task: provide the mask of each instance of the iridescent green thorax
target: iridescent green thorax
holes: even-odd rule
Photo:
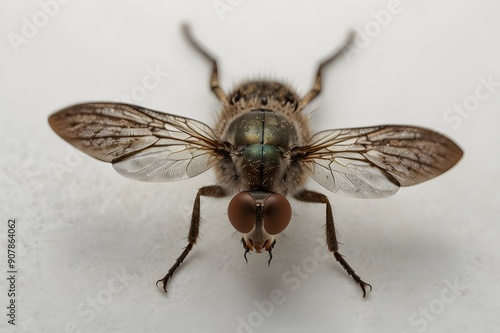
[[[296,131],[293,125],[281,115],[272,111],[259,109],[243,114],[232,122],[227,133],[232,133],[232,142],[235,148],[243,157],[243,168],[246,178],[251,178],[252,186],[261,189],[265,189],[267,184],[275,177],[279,176],[280,166],[284,162],[283,153],[288,150],[292,142],[296,141]]]

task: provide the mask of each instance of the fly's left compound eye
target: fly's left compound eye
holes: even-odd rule
[[[265,200],[263,209],[264,221],[264,227],[267,233],[271,235],[276,235],[280,233],[285,230],[291,220],[292,212],[290,204],[284,196],[280,194],[275,193],[272,194]]]
[[[235,229],[239,232],[245,234],[250,232],[253,228],[255,224],[256,218],[256,211],[255,200],[248,192],[242,192],[233,197],[233,198],[230,202],[228,208],[228,218]]]

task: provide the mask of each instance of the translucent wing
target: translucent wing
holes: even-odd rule
[[[132,105],[112,103],[87,103],[73,106],[62,110],[49,117],[49,123],[55,132],[68,142],[89,155],[103,161],[112,163],[116,171],[127,177],[142,181],[154,182],[159,181],[171,181],[189,178],[202,173],[216,164],[227,154],[226,147],[208,126],[198,121],[178,116],[157,112]]]
[[[409,126],[384,126],[322,131],[314,135],[305,146],[296,148],[291,152],[292,158],[302,162],[308,175],[329,190],[344,195],[362,198],[380,198],[390,196],[397,192],[400,186],[408,186],[426,181],[439,175],[450,169],[461,159],[463,152],[454,142],[442,135],[427,129]]]

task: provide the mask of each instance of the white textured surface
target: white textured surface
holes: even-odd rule
[[[90,100],[114,100],[140,86],[150,67],[170,73],[137,104],[190,117],[212,124],[218,105],[208,89],[209,65],[191,50],[179,34],[180,22],[190,22],[196,36],[218,55],[223,87],[230,87],[243,78],[259,76],[282,78],[306,92],[312,81],[315,64],[342,41],[347,30],[375,22],[371,12],[386,9],[389,1],[242,1],[220,21],[210,1],[69,1],[15,53],[6,35],[10,32],[21,34],[24,16],[30,20],[47,1],[0,1],[0,68],[1,212],[0,245],[5,249],[6,219],[18,218],[19,264],[17,332],[72,332],[71,325],[79,332],[238,332],[238,317],[255,325],[240,332],[496,332],[500,323],[499,245],[500,219],[499,160],[500,86],[466,117],[448,122],[442,117],[447,109],[473,95],[481,77],[500,82],[499,2],[485,0],[478,6],[469,1],[401,1],[401,10],[359,53],[334,65],[325,72],[325,87],[313,120],[316,130],[387,123],[406,123],[438,129],[454,138],[465,150],[465,158],[450,173],[417,187],[402,189],[395,197],[377,201],[346,199],[330,193],[343,253],[359,274],[375,288],[366,298],[331,256],[315,265],[314,252],[323,255],[323,206],[294,204],[294,217],[285,237],[277,244],[270,269],[265,255],[251,255],[247,266],[242,258],[243,250],[226,217],[227,200],[203,200],[201,240],[171,282],[168,295],[153,286],[184,248],[191,207],[197,187],[215,182],[211,173],[180,183],[144,184],[119,177],[110,165],[72,155],[73,151],[48,128],[47,115],[67,105]],[[267,314],[259,314],[256,303],[266,303],[274,289],[281,290],[284,301]],[[5,295],[6,250],[1,251],[0,294]],[[2,309],[0,332],[13,332]],[[304,266],[312,272],[300,278],[291,269]],[[53,166],[67,165],[66,172],[58,177]],[[116,272],[133,277],[119,284]],[[457,283],[456,297],[445,281]],[[430,307],[427,319],[420,313]]]

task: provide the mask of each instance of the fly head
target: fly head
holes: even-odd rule
[[[269,251],[270,255],[269,264],[272,258],[272,250],[276,242],[275,237],[284,231],[290,222],[292,214],[290,203],[283,195],[276,193],[264,191],[247,191],[238,193],[230,202],[228,208],[228,217],[230,222],[237,231],[243,234],[242,241],[245,251],[245,260],[247,253],[255,250],[258,254],[263,250]]]

